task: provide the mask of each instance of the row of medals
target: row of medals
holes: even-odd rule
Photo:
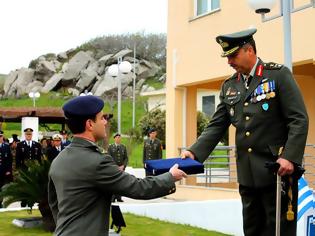
[[[274,81],[269,81],[261,84],[256,88],[252,94],[252,96],[250,100],[252,103],[256,103],[265,99],[267,99],[274,98],[276,95],[274,91],[275,91],[275,81],[273,80]]]

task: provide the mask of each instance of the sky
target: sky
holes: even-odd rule
[[[167,27],[167,0],[0,0],[0,74],[7,74],[11,71],[23,67],[28,67],[30,61],[37,58],[41,55],[48,53],[53,53],[57,54],[80,45],[85,42],[97,37],[110,34],[115,34],[130,33],[142,31],[149,33],[166,33]]]

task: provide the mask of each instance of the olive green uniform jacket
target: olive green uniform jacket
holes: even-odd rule
[[[139,179],[120,170],[109,155],[105,155],[103,151],[90,141],[76,137],[69,146],[62,151],[53,161],[49,173],[49,181],[48,188],[49,204],[51,208],[56,225],[55,235],[72,236],[101,236],[108,235],[109,223],[109,213],[112,194],[117,194],[138,199],[148,199],[160,197],[175,192],[175,185],[172,175],[168,173],[152,178]]]
[[[152,140],[149,138],[144,141],[143,154],[143,163],[147,160],[153,160],[162,159],[162,147],[161,142],[160,140],[156,138],[153,140]]]
[[[266,161],[275,161],[277,160],[280,147],[283,147],[282,157],[296,164],[301,164],[304,152],[308,130],[308,117],[301,93],[289,69],[282,65],[271,63],[266,64],[259,60],[254,77],[252,79],[247,91],[240,75],[235,74],[224,82],[220,94],[220,102],[212,119],[198,139],[189,149],[200,162],[204,162],[215,147],[226,131],[231,123],[236,129],[236,146],[237,150],[236,157],[238,181],[242,185],[250,187],[262,187],[267,186],[275,182],[275,175],[270,174],[264,166]],[[266,98],[258,98],[258,94],[264,91]]]
[[[118,166],[122,166],[126,167],[128,163],[128,156],[126,146],[122,144],[117,144],[117,146],[115,143],[111,144],[110,144],[108,148],[108,154],[112,157],[114,161]]]

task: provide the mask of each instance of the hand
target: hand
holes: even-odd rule
[[[294,165],[289,161],[283,158],[278,158],[277,163],[281,164],[280,165],[279,169],[278,170],[278,174],[279,176],[290,175],[294,172]]]
[[[11,174],[11,172],[6,172],[5,174],[6,176]]]
[[[187,150],[183,151],[182,150],[181,157],[182,159],[189,158],[193,159],[194,161],[195,159],[195,157],[193,153]]]
[[[124,170],[124,166],[122,165],[118,167],[120,171],[123,171]]]
[[[172,175],[175,181],[178,181],[182,179],[182,178],[186,178],[187,176],[187,174],[183,171],[179,169],[178,168],[178,164],[175,164],[169,171]]]

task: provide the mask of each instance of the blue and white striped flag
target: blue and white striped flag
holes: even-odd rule
[[[298,195],[298,220],[310,209],[315,209],[315,205],[313,193],[311,189],[308,186],[307,181],[303,178],[305,177],[301,177],[299,180],[298,185],[299,190]]]
[[[298,222],[297,231],[297,235],[306,236],[311,236],[315,235],[315,201],[312,189],[309,188],[307,182],[304,178],[305,177],[301,177],[299,180],[298,185],[299,192],[298,193],[298,211],[297,218]]]

